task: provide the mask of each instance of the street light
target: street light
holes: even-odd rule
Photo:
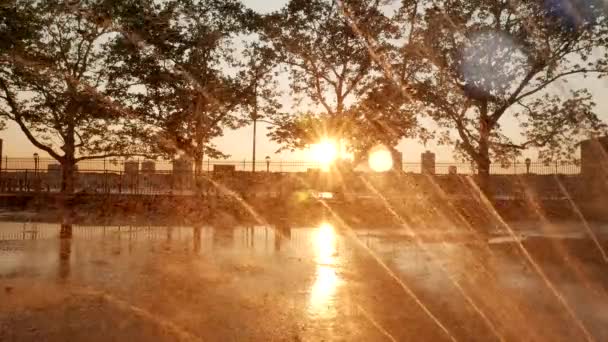
[[[34,158],[34,162],[35,174],[39,173],[38,172],[39,161],[39,157],[38,153],[34,153],[33,156]]]
[[[526,158],[525,160],[526,170],[526,174],[530,174],[531,159],[530,158]]]
[[[39,164],[39,157],[38,153],[34,153],[33,155],[34,159],[34,177],[33,181],[34,187],[34,191],[38,192],[39,190],[38,168]]]
[[[265,157],[266,165],[266,171],[269,172],[269,167],[271,158],[268,156]]]

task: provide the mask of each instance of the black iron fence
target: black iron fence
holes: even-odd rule
[[[194,170],[193,163],[176,162],[165,160],[125,159],[110,158],[106,159],[87,160],[78,162],[77,167],[80,170],[100,172],[120,172],[129,169],[129,164],[134,165],[141,171],[163,172],[172,171],[177,167],[183,172],[184,168]],[[202,172],[211,172],[219,166],[226,166],[233,167],[235,171],[250,171],[263,172],[267,171],[272,172],[305,172],[309,169],[315,169],[322,168],[321,164],[316,162],[272,160],[270,161],[263,160],[255,162],[255,169],[253,161],[243,160],[215,160],[205,159],[202,163]],[[13,170],[32,170],[45,171],[59,168],[59,164],[56,160],[47,158],[11,158],[5,157],[2,161],[2,170],[10,171]]]
[[[165,160],[148,161],[143,159],[128,160],[122,159],[101,159],[81,161],[76,165],[81,172],[113,173],[128,172],[130,167],[143,173],[161,173],[186,172],[195,170],[192,163],[180,164]],[[203,160],[201,172],[212,172],[221,167],[232,169],[241,172],[293,172],[306,172],[312,169],[323,169],[323,165],[317,162],[299,161],[267,160],[256,161],[254,166],[253,161],[243,160],[208,160]],[[490,174],[502,174],[506,175],[523,174],[557,174],[572,175],[581,173],[580,163],[572,162],[555,162],[547,163],[533,162],[528,164],[524,161],[515,160],[507,165],[491,164]],[[1,168],[3,172],[52,172],[60,169],[58,162],[53,159],[43,158],[11,158],[5,157],[2,161]],[[432,173],[440,175],[453,173],[470,175],[476,173],[476,167],[470,163],[444,162],[436,162]],[[401,169],[407,173],[422,173],[422,164],[417,162],[404,162]],[[364,165],[356,169],[366,171],[368,167]]]
[[[255,173],[251,171],[254,164],[248,161],[205,160],[199,174],[195,174],[192,163],[174,163],[167,161],[155,161],[113,159],[86,161],[78,163],[75,181],[76,192],[114,194],[176,194],[189,195],[202,192],[209,193],[218,192],[217,187],[213,185],[214,179],[219,179],[221,184],[231,184],[230,188],[258,192],[273,192],[269,188],[288,179],[295,182],[299,179],[298,172],[307,173],[323,169],[318,163],[294,161],[268,161],[256,162]],[[0,175],[0,192],[57,192],[61,190],[62,184],[61,166],[55,161],[51,159],[4,158]],[[509,165],[492,165],[491,173],[495,175],[517,175],[526,174],[549,175],[578,175],[581,167],[574,163],[528,163],[515,161]],[[450,174],[475,174],[475,165],[460,163],[436,163],[430,171],[439,176]],[[420,163],[405,162],[401,168],[405,174],[422,174],[422,167]],[[366,167],[360,167],[360,172],[366,172]]]

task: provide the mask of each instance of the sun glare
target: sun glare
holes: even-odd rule
[[[311,156],[313,160],[321,164],[322,168],[326,168],[333,163],[338,156],[338,150],[335,142],[328,139],[324,139],[318,143],[310,146],[310,150]]]
[[[337,238],[334,227],[328,223],[321,224],[316,233],[315,246],[317,269],[315,280],[311,287],[309,312],[315,317],[328,318],[336,317],[337,312],[334,302],[337,289],[341,282],[341,280],[336,272],[335,266],[336,262]]]
[[[390,170],[393,166],[393,159],[391,154],[389,150],[385,147],[380,145],[371,150],[369,156],[368,160],[369,166],[373,171],[378,172],[385,172]]]

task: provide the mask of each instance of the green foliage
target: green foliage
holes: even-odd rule
[[[248,115],[243,114],[250,103],[253,83],[244,70],[247,66],[235,56],[235,39],[241,34],[246,33],[251,21],[251,16],[238,1],[230,0],[198,1],[188,0],[134,2],[124,7],[117,18],[124,31],[123,38],[113,46],[111,68],[115,76],[110,87],[113,96],[123,99],[136,111],[141,114],[148,127],[153,133],[148,135],[148,142],[157,152],[171,156],[184,153],[200,163],[204,154],[215,158],[225,156],[210,143],[213,138],[221,136],[225,128],[232,129],[240,127],[248,122]],[[235,73],[229,71],[242,69]]]
[[[350,109],[348,117],[350,122],[349,129],[347,133],[356,161],[366,158],[369,151],[377,145],[383,145],[389,148],[395,147],[405,137],[412,137],[417,136],[424,140],[430,138],[427,132],[419,125],[417,117],[409,104],[409,100],[403,96],[401,89],[391,82],[381,81],[379,85],[371,89],[359,99],[355,106]]]
[[[490,161],[505,163],[528,148],[538,149],[541,160],[573,158],[578,140],[607,132],[606,124],[595,114],[595,102],[579,80],[590,75],[605,76],[608,70],[608,16],[601,1],[505,1],[403,0],[393,17],[386,4],[398,4],[377,0],[290,0],[283,9],[262,17],[248,10],[237,0],[83,0],[79,2],[8,0],[0,4],[0,119],[15,121],[31,142],[63,163],[104,156],[148,152],[170,156],[184,153],[201,163],[203,156],[225,157],[211,142],[226,130],[239,128],[255,120],[272,124],[269,137],[287,149],[300,149],[327,136],[346,143],[359,159],[379,143],[393,149],[403,137],[438,138],[441,143],[454,145],[460,157],[476,162],[482,173],[488,173]],[[281,110],[277,78],[282,70],[289,76],[291,94],[301,108],[288,113]],[[421,127],[422,117],[432,119],[440,130],[432,133]],[[503,127],[519,123],[520,136],[507,135]]]
[[[275,124],[274,120],[281,108],[279,98],[282,94],[277,80],[278,72],[276,69],[276,54],[271,48],[258,41],[246,45],[243,54],[245,61],[243,68],[239,73],[240,81],[248,88],[244,98],[244,106],[249,114],[250,120],[265,120],[270,124]]]
[[[0,55],[0,117],[16,122],[28,139],[37,147],[45,151],[63,164],[72,164],[79,160],[119,154],[132,153],[135,146],[126,132],[132,130],[130,112],[107,96],[106,85],[110,76],[106,61],[108,43],[116,37],[111,24],[110,15],[111,5],[102,1],[81,1],[74,5],[61,1],[48,0],[35,2],[15,0],[1,6],[0,33],[2,40]]]
[[[422,114],[434,119],[442,131],[443,142],[450,143],[467,159],[475,161],[481,169],[487,171],[490,160],[503,161],[531,146],[541,150],[540,158],[573,157],[574,142],[584,137],[605,133],[606,127],[593,110],[594,104],[584,88],[560,91],[563,81],[569,78],[593,74],[601,76],[606,74],[608,57],[608,24],[606,12],[601,4],[588,1],[574,1],[567,8],[562,1],[445,1],[432,2],[404,1],[398,17],[403,34],[399,48],[400,58],[386,58],[393,63],[395,73],[391,76],[407,89],[407,93]],[[503,133],[501,123],[508,116],[521,122],[521,136],[507,136]],[[445,139],[452,136],[453,130],[458,138]]]
[[[312,106],[311,110],[282,115],[278,120],[279,124],[269,135],[273,139],[289,149],[303,148],[308,144],[316,142],[321,137],[327,136],[340,140],[349,140],[354,143],[380,131],[374,130],[366,131],[372,124],[363,120],[371,116],[380,117],[380,113],[369,113],[369,108],[363,110],[363,105],[357,105],[357,100],[367,92],[374,91],[381,68],[375,62],[366,39],[385,43],[394,33],[394,29],[389,19],[382,11],[381,4],[377,1],[360,0],[347,2],[318,0],[310,1],[292,0],[280,11],[265,18],[262,35],[262,39],[270,44],[281,62],[289,73],[292,94],[300,105],[305,101]],[[355,27],[354,22],[366,28],[366,37],[363,39]],[[399,139],[384,139],[377,136],[377,140],[386,140],[394,143]],[[406,114],[403,122],[408,121],[411,116]],[[389,45],[385,44],[379,48],[387,49]],[[357,147],[356,143],[348,145],[352,148]],[[404,133],[398,127],[395,132]]]

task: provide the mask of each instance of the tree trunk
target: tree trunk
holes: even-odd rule
[[[61,193],[68,196],[74,194],[75,188],[75,163],[73,159],[69,159],[62,162],[61,165],[62,174]]]
[[[195,176],[197,177],[201,175],[202,173],[203,167],[203,163],[204,155],[201,153],[196,152],[194,158],[194,168]]]
[[[482,192],[491,199],[490,174],[490,167],[491,163],[489,154],[490,142],[489,143],[491,128],[487,113],[487,102],[483,102],[480,108],[480,126],[479,131],[478,154],[475,160],[478,170],[478,184]]]
[[[69,119],[65,139],[65,145],[62,147],[65,152],[64,158],[61,160],[62,172],[62,194],[67,195],[72,195],[74,192],[74,174],[76,162],[75,133],[75,125],[73,121],[73,115],[69,115]]]
[[[203,190],[202,182],[201,181],[201,177],[203,169],[203,164],[204,156],[203,152],[196,151],[194,157],[194,187],[199,195],[200,194],[201,194]],[[188,177],[190,176],[189,174]]]
[[[196,133],[195,138],[196,146],[193,151],[194,167],[194,173],[196,179],[201,175],[203,170],[204,152],[204,145],[207,140],[206,135],[203,131],[203,125],[202,121],[198,121],[196,128]]]
[[[490,176],[490,163],[489,159],[479,158],[476,162],[478,170],[478,184],[482,192],[488,196],[491,195]]]
[[[194,174],[197,179],[200,175],[201,175],[203,170],[204,152],[204,140],[202,134],[198,134],[196,138],[196,141],[197,145],[194,151],[193,159],[194,163]]]
[[[71,223],[73,215],[73,197],[75,190],[75,172],[76,164],[73,157],[64,159],[61,163],[61,168],[62,178],[61,187],[60,206],[62,221]],[[63,239],[71,236],[71,230],[64,232],[63,225],[61,235]]]

